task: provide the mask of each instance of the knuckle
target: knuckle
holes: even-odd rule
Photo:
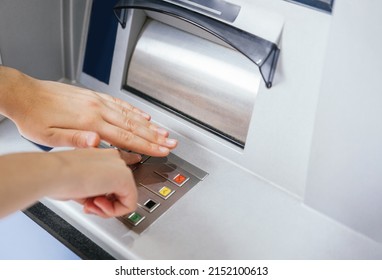
[[[154,153],[158,151],[159,150],[159,146],[157,144],[153,143],[149,143],[148,146],[148,150],[149,148],[150,152]]]
[[[125,127],[129,130],[133,132],[137,130],[138,126],[136,122],[129,118],[126,118],[125,121]]]
[[[120,99],[110,95],[107,95],[107,100],[118,105],[121,105],[121,101]]]
[[[80,132],[76,132],[72,134],[71,141],[72,145],[74,145],[76,147],[85,147],[86,145],[85,141],[84,140],[82,136],[81,138],[81,134]]]
[[[86,104],[84,104],[88,107],[86,108],[99,109],[101,107],[102,103],[98,98],[90,98],[86,100]]]
[[[127,108],[123,107],[121,107],[121,112],[123,116],[128,117],[130,112],[129,111]]]
[[[109,95],[111,99],[111,101],[116,103],[119,104],[120,103],[120,99],[117,98],[113,96]]]
[[[121,130],[118,135],[118,137],[120,140],[120,141],[128,144],[133,142],[135,135],[131,133],[123,130]]]
[[[124,108],[123,105],[124,104],[122,100],[116,97],[112,96],[111,97],[113,102],[118,105],[122,106],[122,108]]]
[[[81,126],[82,127],[93,127],[95,123],[95,116],[91,115],[82,115],[80,116],[79,117],[77,121]]]
[[[56,132],[55,134],[54,130],[50,129],[45,129],[47,130],[44,130],[42,134],[44,138],[48,139],[52,138],[56,136]],[[23,131],[21,130],[20,131],[20,132],[23,136]]]

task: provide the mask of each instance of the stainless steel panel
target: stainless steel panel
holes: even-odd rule
[[[76,81],[82,69],[88,23],[90,19],[90,13],[92,4],[92,0],[67,0],[62,2],[62,32],[63,44],[64,66],[64,77],[68,80],[72,82]]]
[[[130,61],[127,77],[127,85],[187,115],[244,144],[246,139],[253,108],[260,81],[260,77],[256,65],[234,50],[153,20],[148,20],[144,27]]]

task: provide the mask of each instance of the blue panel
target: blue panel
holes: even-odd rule
[[[110,75],[114,48],[118,24],[118,22],[114,15],[113,8],[117,1],[105,0],[93,0],[93,4],[92,8],[87,41],[86,50],[84,61],[83,72],[103,82],[108,84]]]

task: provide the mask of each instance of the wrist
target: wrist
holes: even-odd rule
[[[13,120],[20,115],[26,115],[22,111],[23,105],[28,98],[28,89],[30,85],[31,81],[28,76],[19,71],[15,69],[4,66],[0,66],[0,114],[1,114]]]

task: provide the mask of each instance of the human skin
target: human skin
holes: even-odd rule
[[[135,210],[137,200],[136,187],[131,171],[127,165],[140,161],[140,155],[118,151],[113,149],[96,149],[102,139],[123,149],[153,156],[165,156],[177,146],[177,141],[168,137],[170,133],[151,122],[149,115],[125,102],[105,94],[57,82],[38,80],[11,68],[0,66],[0,112],[15,123],[21,135],[39,144],[55,147],[64,146],[80,148],[69,151],[45,153],[19,153],[0,156],[0,218],[15,211],[27,207],[42,197],[49,197],[63,200],[72,199],[82,204],[86,213],[96,214],[102,217],[120,216]]]

